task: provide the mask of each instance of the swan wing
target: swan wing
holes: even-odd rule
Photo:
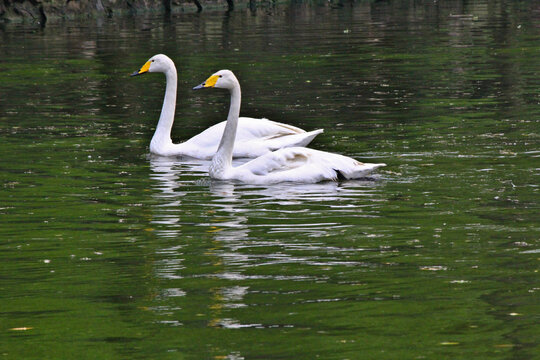
[[[293,147],[291,148],[285,148],[264,155],[233,169],[233,178],[246,182],[253,183],[268,184],[282,182],[293,182],[314,183],[327,180],[333,181],[345,179],[352,179],[364,177],[376,169],[386,164],[378,164],[362,163],[352,158],[337,154],[300,147]]]
[[[269,150],[273,151],[281,148],[288,147],[302,147],[306,146],[319,134],[323,132],[323,129],[319,129],[311,131],[294,134],[279,135],[281,134],[269,136],[264,139],[265,143]]]
[[[319,134],[324,131],[321,129],[308,132],[300,128],[266,119],[260,119],[241,117],[239,121],[233,154],[234,157],[239,157],[254,158],[283,147],[302,146],[306,146]],[[182,151],[187,155],[199,158],[211,158],[216,152],[225,128],[226,120],[208,128],[199,134],[191,138],[182,144]]]
[[[236,136],[236,141],[246,141],[260,139],[265,139],[265,140],[289,135],[293,135],[305,133],[305,130],[289,125],[276,122],[266,119],[260,119],[241,117],[239,120]],[[210,127],[186,141],[201,146],[208,146],[215,143],[219,144],[225,127],[226,121],[224,121]]]
[[[246,117],[239,117],[238,127],[236,135],[236,141],[244,141],[252,139],[261,138],[277,137],[305,133],[303,129],[290,125],[269,120],[265,118],[258,119]]]

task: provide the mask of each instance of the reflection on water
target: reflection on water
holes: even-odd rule
[[[208,211],[219,215],[219,220],[204,225],[211,226],[219,237],[229,236],[233,239],[244,238],[247,234],[247,222],[251,216],[255,215],[260,224],[253,224],[253,227],[265,227],[267,232],[294,232],[311,237],[324,236],[347,226],[337,222],[327,222],[323,220],[353,214],[357,216],[373,217],[377,216],[376,209],[381,201],[379,188],[384,182],[374,179],[360,181],[330,182],[311,184],[286,183],[263,186],[212,180],[206,177],[210,161],[194,159],[181,159],[154,157],[150,158],[151,178],[156,181],[154,196],[159,200],[154,217],[153,223],[173,225],[181,222],[182,210],[193,206],[189,202],[198,198],[197,193],[212,194],[207,203],[201,204]],[[303,221],[291,223],[293,219],[300,216]],[[235,160],[234,167],[246,160]]]
[[[260,256],[249,256],[235,253],[237,249],[276,245],[284,249],[293,249],[300,250],[304,247],[314,250],[318,247],[311,238],[323,237],[338,233],[353,224],[344,224],[338,219],[342,216],[377,217],[377,208],[381,201],[378,188],[382,182],[374,181],[363,181],[331,182],[315,184],[281,184],[270,186],[255,186],[207,179],[202,181],[201,176],[206,176],[209,161],[193,159],[185,160],[154,157],[150,160],[152,172],[151,177],[155,182],[153,195],[157,200],[153,212],[152,224],[167,225],[162,229],[157,230],[158,235],[168,237],[181,237],[181,225],[185,220],[186,210],[200,205],[208,215],[207,221],[196,225],[205,227],[219,244],[233,252],[221,254],[228,261],[240,266],[251,264],[278,262],[300,262],[310,263],[311,260],[279,254]],[[280,234],[285,241],[292,235],[307,239],[307,243],[270,242],[260,237],[261,233],[272,234]],[[199,203],[200,198],[210,193],[205,203]],[[254,238],[250,238],[250,232],[256,232]]]
[[[185,264],[185,254],[190,244],[179,241],[183,244],[156,250],[160,260],[155,263],[157,276],[170,280],[178,280],[192,277],[239,283],[231,286],[219,286],[212,290],[212,309],[239,309],[256,305],[243,299],[252,291],[246,283],[260,281],[327,282],[328,276],[305,273],[293,274],[285,270],[268,272],[264,269],[284,266],[331,267],[363,267],[368,265],[362,261],[350,259],[352,254],[379,250],[356,247],[331,246],[317,239],[334,235],[354,226],[340,221],[342,216],[378,217],[377,210],[381,201],[381,181],[354,181],[338,183],[332,182],[316,184],[280,184],[276,186],[256,186],[219,181],[202,180],[200,176],[206,176],[210,161],[191,159],[182,159],[151,157],[150,162],[153,196],[156,200],[152,210],[152,223],[157,227],[156,236],[167,238],[186,239],[181,229],[189,220],[186,212],[195,207],[203,208],[207,221],[195,225],[202,227],[212,245],[205,255],[213,258],[212,264],[205,273],[190,274],[189,266]],[[260,328],[280,327],[280,324],[244,323],[237,319],[214,314],[208,325],[234,329],[249,327]],[[187,295],[183,289],[168,290],[161,297]],[[153,308],[161,314],[173,311],[167,307]],[[201,241],[200,237],[191,241]],[[200,198],[206,198],[202,204]]]

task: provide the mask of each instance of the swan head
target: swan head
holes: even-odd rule
[[[157,54],[152,57],[142,66],[140,70],[134,72],[130,75],[133,76],[140,75],[149,72],[160,72],[165,73],[175,68],[174,63],[169,57],[163,54]]]
[[[193,88],[193,90],[196,90],[208,88],[222,88],[231,90],[239,86],[239,82],[233,72],[229,70],[220,70],[209,77],[209,78],[199,85]]]

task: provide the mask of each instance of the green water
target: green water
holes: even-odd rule
[[[540,359],[539,203],[540,167],[540,42],[538,2],[473,1],[344,3],[343,7],[320,3],[260,7],[254,12],[241,9],[227,15],[219,12],[47,24],[44,29],[30,24],[0,26],[0,359]],[[336,183],[253,186],[209,180],[205,161],[149,157],[148,145],[159,115],[164,88],[164,76],[155,73],[135,78],[127,76],[157,52],[169,55],[179,68],[179,95],[173,139],[179,142],[226,118],[228,100],[226,92],[193,92],[189,90],[223,67],[235,71],[243,87],[243,115],[270,118],[308,129],[325,128],[312,147],[389,165],[367,180]]]

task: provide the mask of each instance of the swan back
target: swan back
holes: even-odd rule
[[[362,163],[350,157],[303,147],[293,147],[291,148],[284,148],[264,155],[232,169],[226,174],[230,178],[253,184],[272,184],[282,182],[316,183],[322,181],[331,181],[363,178],[378,168],[386,165],[382,163],[375,164],[369,163]]]

